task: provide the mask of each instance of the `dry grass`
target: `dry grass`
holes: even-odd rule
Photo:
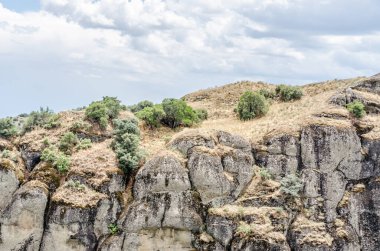
[[[276,219],[283,219],[289,217],[285,210],[281,210],[275,207],[246,207],[235,205],[226,205],[219,208],[210,208],[208,211],[209,214],[219,216],[230,218],[236,218],[246,216],[255,216],[257,224],[266,224],[271,222],[270,217]]]
[[[122,170],[118,166],[118,162],[115,154],[111,148],[110,149],[111,140],[107,140],[97,144],[93,144],[91,148],[74,153],[71,158],[71,169],[67,176],[76,175],[80,175],[86,177],[87,181],[95,187],[99,187],[103,184],[110,181],[109,176],[116,173],[122,174]]]
[[[74,187],[70,186],[68,182],[62,186],[58,188],[52,197],[52,201],[80,208],[93,207],[97,206],[97,203],[102,199],[107,198],[106,194],[99,193],[83,185],[81,189]]]
[[[301,234],[303,236],[301,240],[300,239],[300,244],[307,244],[315,246],[325,245],[327,246],[331,246],[334,240],[328,232],[327,234],[326,226],[324,222],[316,222],[308,219],[304,216],[303,215],[299,215],[293,223],[292,226],[292,230],[296,232]]]

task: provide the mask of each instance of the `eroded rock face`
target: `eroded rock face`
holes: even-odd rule
[[[129,209],[127,215],[122,224],[125,231],[124,250],[148,250],[147,248],[155,246],[165,249],[172,248],[179,250],[186,250],[191,247],[192,233],[198,231],[202,223],[202,219],[200,215],[200,204],[196,193],[191,190],[190,181],[188,176],[188,172],[183,165],[174,155],[169,154],[165,154],[154,158],[146,163],[136,176],[135,185],[133,189],[135,200]]]
[[[14,171],[13,171],[9,169],[2,168],[0,164],[0,212],[9,204],[12,199],[12,196],[19,186],[19,181]]]
[[[30,251],[39,250],[40,244],[44,229],[44,220],[45,210],[48,199],[48,189],[43,183],[36,181],[32,181],[27,183],[17,190],[10,203],[2,213],[0,219],[0,233],[1,238],[0,245],[0,250],[26,250]]]

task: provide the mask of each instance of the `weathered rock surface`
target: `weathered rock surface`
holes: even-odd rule
[[[32,181],[27,183],[17,190],[12,199],[12,200],[2,213],[0,219],[0,250],[26,250],[30,251],[39,250],[40,244],[44,229],[44,220],[45,210],[48,199],[48,191],[46,185],[37,181]]]

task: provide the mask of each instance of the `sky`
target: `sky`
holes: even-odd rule
[[[192,0],[42,0],[0,0],[0,117],[13,116],[47,106],[58,112],[87,105],[91,102],[105,96],[116,96],[126,104],[132,104],[145,99],[159,102],[166,97],[180,97],[190,92],[242,80],[248,80],[297,85],[326,80],[348,78],[358,76],[370,76],[380,72],[380,27],[378,20],[380,13],[380,1],[375,0]]]

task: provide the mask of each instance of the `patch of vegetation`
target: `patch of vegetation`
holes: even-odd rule
[[[357,100],[354,100],[356,101],[350,103],[346,105],[347,110],[355,117],[357,118],[361,118],[365,116],[366,114],[365,109],[365,105],[361,102]]]
[[[90,130],[91,128],[91,124],[85,121],[81,120],[75,122],[71,125],[70,130],[70,131],[78,133],[81,132],[85,132]]]
[[[146,100],[142,101],[141,101],[138,103],[129,107],[130,111],[134,113],[136,113],[148,107],[152,107],[154,106],[153,102]]]
[[[277,95],[279,98],[281,100],[285,102],[291,101],[294,100],[299,100],[303,96],[303,92],[302,91],[299,87],[294,86],[282,85],[278,85],[275,90]]]
[[[237,107],[237,111],[238,115],[241,120],[248,120],[265,115],[268,111],[269,110],[269,106],[265,98],[265,97],[260,94],[255,92],[247,91],[241,96]]]
[[[0,158],[4,158],[7,159],[12,160],[12,161],[17,163],[18,162],[17,155],[10,151],[10,150],[5,149],[1,152],[0,153]]]
[[[69,180],[67,183],[67,186],[76,190],[82,191],[86,189],[84,188],[86,188],[84,184],[83,184],[78,181]]]
[[[249,236],[252,232],[252,229],[250,225],[244,222],[240,222],[236,231],[236,233],[242,236],[243,237]]]
[[[162,105],[155,105],[153,106],[145,107],[145,108],[137,112],[136,115],[139,119],[143,120],[151,129],[159,127],[162,119],[164,118],[165,114]]]
[[[119,228],[117,224],[115,223],[113,223],[109,225],[108,228],[112,236],[113,235],[114,235],[118,233],[119,232]]]
[[[268,169],[262,168],[261,168],[259,172],[260,175],[263,180],[268,180],[273,179],[273,177],[271,173],[270,173]]]
[[[113,121],[115,127],[114,132],[114,139],[112,143],[112,147],[116,154],[119,163],[119,167],[127,174],[129,174],[138,167],[140,162],[144,155],[142,151],[139,146],[140,140],[140,131],[138,127],[138,122],[133,119],[128,119],[126,120],[115,120]]]
[[[121,105],[121,102],[114,97],[103,97],[103,101],[97,101],[93,102],[87,107],[85,111],[85,115],[87,119],[98,124],[102,130],[106,129],[108,124],[109,119],[113,119],[117,118],[121,110],[125,109],[125,106]]]
[[[208,118],[208,114],[207,110],[203,109],[196,109],[195,111],[197,115],[199,120],[201,121],[209,119]]]
[[[45,109],[41,107],[39,111],[34,111],[29,114],[28,118],[25,123],[23,129],[24,132],[30,131],[37,127],[41,127],[47,129],[51,129],[60,126],[59,120],[59,116],[58,114],[54,114],[54,112],[50,109],[48,107]]]
[[[18,134],[18,131],[11,118],[2,118],[4,119],[0,119],[0,137],[7,138],[12,137]]]
[[[299,193],[303,187],[303,185],[302,181],[297,175],[291,174],[282,178],[280,182],[281,184],[281,190],[286,194],[290,195],[294,197],[299,197]]]
[[[71,154],[76,146],[79,144],[79,140],[77,136],[73,133],[71,132],[67,132],[60,138],[59,145],[59,150],[67,154]]]
[[[259,94],[260,94],[266,98],[267,99],[272,99],[276,97],[276,93],[274,91],[266,89],[261,89],[259,90]]]
[[[68,156],[61,152],[55,147],[54,146],[50,146],[50,147],[44,149],[41,155],[41,160],[42,160],[49,163],[54,167],[61,173],[64,173],[68,171],[70,167],[70,160]]]
[[[80,142],[79,143],[76,148],[78,149],[76,150],[82,150],[91,148],[92,144],[92,141],[89,139],[82,139],[78,141]]]
[[[168,98],[163,100],[162,105],[165,115],[163,119],[162,118],[162,123],[170,127],[171,128],[175,128],[182,125],[185,126],[191,126],[196,123],[200,121],[196,111],[189,106],[187,104],[184,100],[178,99]]]

